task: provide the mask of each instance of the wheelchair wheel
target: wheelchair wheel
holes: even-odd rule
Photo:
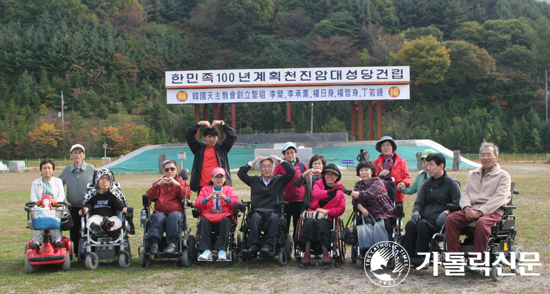
[[[356,267],[359,269],[364,269],[364,260],[363,260],[359,258],[357,259],[356,260]]]
[[[181,266],[189,267],[191,264],[190,256],[189,255],[189,251],[188,249],[184,249],[181,254],[179,258],[180,267]]]
[[[351,246],[351,259],[352,263],[355,263],[357,260],[357,251],[355,247],[353,246]]]
[[[187,243],[189,251],[189,256],[190,262],[194,262],[197,261],[198,256],[197,256],[195,244],[196,244],[195,237],[194,235],[190,235]]]
[[[520,275],[520,269],[518,266],[518,265],[520,262],[520,253],[524,252],[523,248],[520,246],[513,246],[512,248],[512,252],[515,252],[515,262],[516,266],[515,269],[511,269],[516,275]]]
[[[119,264],[121,268],[129,268],[131,263],[131,255],[129,252],[125,251],[120,251],[119,254]]]
[[[280,266],[285,266],[287,264],[288,258],[288,257],[285,250],[279,250],[278,258],[278,262]]]
[[[141,267],[145,267],[149,264],[150,260],[150,257],[146,255],[145,249],[139,253],[139,264]]]
[[[289,234],[286,239],[284,250],[287,256],[288,260],[292,260],[294,256],[294,242],[293,238],[291,234]]]
[[[88,270],[93,270],[97,269],[99,262],[99,260],[98,255],[94,252],[92,252],[88,254],[85,259],[85,265]]]
[[[70,258],[70,260],[73,260],[75,254],[74,249],[74,244],[71,240],[70,245],[70,249],[68,249],[69,254]]]
[[[238,251],[240,251],[242,242],[242,236],[241,234],[237,234],[236,237],[236,247]]]
[[[33,265],[29,263],[27,256],[27,254],[25,251],[25,272],[28,274],[33,272]]]
[[[502,272],[503,274],[504,267],[501,265],[503,264],[497,264],[491,268],[490,275],[493,280],[493,281],[497,282],[501,281],[504,276],[503,275],[499,275],[499,270],[501,274]],[[500,267],[500,271],[499,269]]]
[[[67,250],[66,253],[66,257],[62,264],[62,270],[65,271],[69,271],[70,269],[70,262],[71,260],[69,250]]]

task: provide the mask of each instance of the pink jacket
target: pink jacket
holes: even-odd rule
[[[214,206],[214,199],[212,199],[205,204],[203,204],[203,199],[207,197],[212,194],[213,190],[213,186],[209,185],[202,188],[197,199],[195,203],[196,208],[201,211],[201,217],[207,217],[207,215],[211,214],[210,211]],[[235,205],[239,200],[235,193],[234,189],[226,184],[222,189],[222,193],[231,200],[229,205],[226,201],[221,200],[221,207],[224,212],[218,214],[223,216],[223,217],[232,215]]]
[[[410,186],[411,180],[408,169],[406,161],[400,157],[397,153],[394,153],[396,156],[391,172],[389,176],[394,178],[396,186],[400,182],[404,182],[408,188]],[[379,166],[383,166],[384,162],[383,158],[383,154],[379,154],[381,155],[373,162],[376,167],[376,176],[384,169]],[[396,197],[395,202],[397,203],[405,201],[405,196],[402,192],[396,191]]]
[[[284,201],[289,202],[303,202],[303,198],[305,191],[305,186],[298,187],[294,187],[294,183],[301,175],[300,164],[303,164],[298,159],[293,167],[296,169],[296,173],[291,181],[284,188],[285,198],[284,196]],[[279,163],[275,168],[274,175],[281,175],[286,173],[286,169]],[[307,169],[307,164],[306,167]]]
[[[346,202],[344,194],[342,190],[337,190],[336,196],[322,208],[328,210],[328,219],[331,220],[342,215],[345,210]],[[307,209],[313,211],[318,208],[320,208],[319,201],[323,199],[328,198],[328,191],[324,189],[324,181],[321,179],[316,182],[313,187],[312,192],[312,196],[313,200],[310,206],[315,209]]]

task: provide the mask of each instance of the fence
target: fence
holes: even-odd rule
[[[513,153],[510,154],[506,153],[500,153],[499,156],[499,161],[514,162],[531,162],[535,163],[540,162],[545,163],[550,162],[550,153],[533,153],[535,154],[523,153],[524,154],[518,153],[519,154]],[[472,154],[466,153],[465,154],[461,154],[461,156],[467,159],[474,161],[480,161],[480,155],[477,153]]]
[[[25,161],[25,166],[31,170],[40,168],[39,167],[42,159],[22,159],[18,160],[14,159],[12,160],[2,160],[3,164],[8,165],[9,161]],[[70,158],[63,158],[59,159],[52,159],[56,166],[56,168],[67,166],[73,163],[73,160]],[[85,159],[86,163],[94,165],[96,168],[102,166],[102,159],[99,157],[86,157]],[[111,158],[111,162],[117,159],[115,158]]]

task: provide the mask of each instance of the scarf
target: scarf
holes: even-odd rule
[[[393,154],[389,156],[383,155],[384,162],[383,167],[384,170],[387,170],[391,172],[391,170],[393,166],[394,163]]]
[[[84,198],[83,206],[95,196],[99,193],[99,186],[98,188],[100,178],[104,175],[109,175],[110,179],[110,185],[108,191],[114,196],[120,199],[124,204],[127,208],[129,206],[126,200],[124,195],[118,187],[115,182],[114,178],[114,174],[110,170],[106,169],[100,169],[102,170],[97,170],[96,175],[94,181],[94,187],[87,192]]]

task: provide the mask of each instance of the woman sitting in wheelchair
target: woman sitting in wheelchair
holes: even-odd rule
[[[229,234],[231,226],[233,211],[238,199],[233,188],[227,185],[226,186],[225,170],[217,166],[212,172],[212,178],[208,185],[202,188],[198,197],[195,203],[195,207],[201,211],[198,224],[200,235],[200,241],[197,249],[203,253],[197,258],[200,260],[212,260],[212,254],[211,249],[218,250],[218,261],[223,261],[227,260],[226,252],[228,244]],[[217,225],[219,228],[219,234],[213,248],[211,243],[212,225]]]
[[[384,220],[384,226],[387,232],[389,240],[391,241],[393,232],[392,223],[392,219],[395,219],[395,210],[387,193],[384,182],[380,178],[376,176],[376,166],[370,161],[366,161],[358,164],[356,168],[356,174],[362,179],[356,183],[354,189],[350,194],[353,198],[352,202],[354,206],[364,216],[358,218],[356,224],[358,225],[363,223],[363,218],[366,223],[374,224],[372,218],[376,222],[382,219]]]
[[[116,214],[117,211],[126,212],[128,206],[125,197],[114,181],[114,176],[111,170],[106,169],[102,169],[97,171],[94,181],[94,187],[86,193],[83,205],[83,210],[78,213],[82,215],[90,212],[91,215],[86,222],[86,228],[94,234],[99,234],[105,231],[113,231],[119,229],[122,225],[122,221]]]
[[[308,265],[311,259],[310,252],[312,243],[320,243],[323,254],[322,262],[329,265],[331,261],[328,251],[331,241],[332,220],[344,214],[346,202],[342,184],[338,181],[342,178],[339,168],[334,164],[327,164],[322,171],[323,178],[315,183],[312,190],[312,195],[313,199],[308,211],[315,212],[324,216],[317,219],[306,219],[303,224],[300,233],[298,241],[305,244],[305,252],[301,262]]]
[[[65,202],[65,195],[62,181],[58,178],[53,176],[53,172],[55,168],[55,164],[52,159],[46,158],[40,162],[40,169],[42,177],[32,182],[31,194],[30,198],[31,202],[35,202],[36,206],[41,201],[43,195],[51,195],[53,200],[56,202]],[[62,236],[60,229],[51,229],[50,232],[52,244],[57,247],[60,247],[64,246],[61,240]],[[33,242],[31,246],[32,249],[37,249],[40,247],[43,237],[43,230],[33,230]]]

